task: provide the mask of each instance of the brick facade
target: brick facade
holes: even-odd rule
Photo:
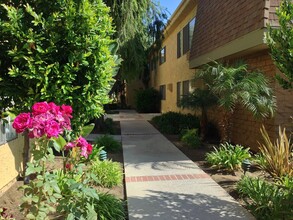
[[[198,2],[197,21],[194,34],[193,43],[191,51],[191,60],[215,49],[231,41],[255,30],[263,28],[265,24],[264,19],[264,12],[267,1],[262,0],[237,0],[239,1],[231,0],[222,1],[216,0],[199,0]]]
[[[276,13],[276,9],[280,4],[281,0],[270,0],[269,15],[269,21],[271,26],[279,26],[278,19]]]
[[[290,118],[293,114],[293,91],[283,90],[279,85],[274,79],[274,76],[278,71],[271,58],[267,50],[256,53],[241,57],[236,58],[245,60],[251,70],[259,70],[265,74],[269,78],[271,82],[271,86],[274,90],[277,101],[277,110],[273,118],[265,119],[255,119],[251,113],[243,109],[244,108],[237,107],[235,111],[231,120],[232,123],[230,133],[232,142],[246,146],[247,146],[256,151],[257,151],[259,145],[258,142],[262,142],[262,137],[260,133],[260,129],[263,124],[273,140],[277,138],[279,126],[287,128],[287,131],[292,131],[292,127],[290,127]],[[218,110],[216,111],[209,111],[209,119],[213,121],[220,121],[223,114],[223,112]]]

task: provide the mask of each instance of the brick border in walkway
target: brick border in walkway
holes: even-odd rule
[[[144,176],[133,176],[127,177],[125,178],[125,182],[129,183],[132,182],[141,182],[160,181],[170,181],[179,180],[198,179],[202,179],[211,177],[209,175],[204,173],[205,174],[180,174],[166,175],[162,175]]]

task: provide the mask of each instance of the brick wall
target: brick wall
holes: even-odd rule
[[[214,0],[198,0],[197,22],[196,25],[193,40],[193,45],[191,51],[191,60],[213,50],[214,49],[255,30],[263,28],[265,23],[264,20],[265,13],[263,13],[268,2],[267,0],[228,0],[224,1]]]
[[[278,19],[276,13],[276,8],[279,7],[281,0],[270,0],[269,15],[269,21],[272,26],[279,26]]]
[[[276,99],[277,97],[277,110],[274,117],[269,119],[255,119],[251,113],[238,106],[233,114],[231,132],[231,141],[235,143],[250,147],[251,149],[256,150],[258,149],[258,142],[262,142],[262,138],[260,133],[260,129],[263,123],[272,140],[277,138],[279,124],[283,127],[286,126],[288,132],[290,129],[290,116],[293,116],[293,91],[283,90],[274,79],[274,75],[278,71],[270,57],[268,51],[261,51],[261,52],[238,58],[239,59],[244,59],[249,66],[251,70],[256,70],[257,69],[264,73],[270,79],[272,88],[274,88]],[[209,111],[209,119],[215,121],[221,120],[223,113],[220,109],[216,111]]]

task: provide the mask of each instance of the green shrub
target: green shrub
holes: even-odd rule
[[[114,128],[114,122],[112,118],[106,118],[104,121],[104,127],[105,133],[109,134],[113,134],[115,133]]]
[[[190,114],[183,114],[175,112],[168,112],[159,116],[153,117],[152,121],[158,128],[162,133],[171,134],[180,134],[182,130],[187,129],[199,129],[199,118]]]
[[[182,141],[189,146],[192,147],[196,148],[199,147],[201,142],[200,141],[200,137],[199,137],[197,129],[186,129],[186,131],[185,129],[181,138],[181,142]]]
[[[109,160],[101,161],[97,159],[92,161],[92,163],[90,167],[90,171],[97,177],[94,181],[96,185],[99,185],[104,187],[111,188],[122,184],[123,176],[122,168],[121,167],[120,163],[116,162],[113,162]]]
[[[265,169],[263,168],[267,166],[267,162],[265,158],[261,153],[258,153],[254,155],[252,159],[256,165],[257,166],[261,169]]]
[[[241,167],[242,161],[251,157],[250,153],[249,152],[249,148],[245,148],[239,145],[234,145],[227,143],[223,144],[222,143],[218,149],[214,147],[214,151],[206,154],[206,159],[208,163],[215,167],[227,169],[232,171],[237,170]]]
[[[94,142],[98,147],[104,147],[103,149],[108,152],[113,152],[113,153],[121,151],[121,144],[112,137],[108,135],[104,135],[102,136],[97,138]]]
[[[97,201],[95,205],[96,211],[98,215],[98,220],[125,220],[126,218],[125,210],[123,201],[110,194],[101,193],[100,195],[99,193],[99,200]]]
[[[257,219],[271,220],[280,219],[291,219],[293,215],[293,181],[288,179],[284,180],[286,184],[281,185],[277,185],[257,178],[253,178],[245,176],[237,183],[237,189],[243,198],[246,204],[248,209],[254,214]],[[287,186],[290,185],[290,187]]]
[[[153,88],[147,88],[149,89],[141,90],[137,91],[135,99],[136,110],[141,113],[147,113],[160,112],[160,103],[161,101],[159,92]]]

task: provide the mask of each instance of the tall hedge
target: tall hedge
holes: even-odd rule
[[[160,109],[161,97],[159,92],[153,88],[147,88],[149,89],[141,90],[137,91],[135,99],[136,109],[138,112],[143,113],[149,113],[160,112]]]
[[[32,104],[38,101],[53,101],[57,104],[67,104],[73,106],[73,122],[76,127],[81,125],[93,118],[99,116],[103,111],[103,104],[108,103],[108,92],[113,81],[112,77],[114,62],[110,49],[112,42],[111,37],[113,32],[109,10],[101,0],[27,0],[21,1],[14,0],[5,2],[0,7],[0,96],[1,100],[0,111],[11,108],[17,113],[28,110]]]

